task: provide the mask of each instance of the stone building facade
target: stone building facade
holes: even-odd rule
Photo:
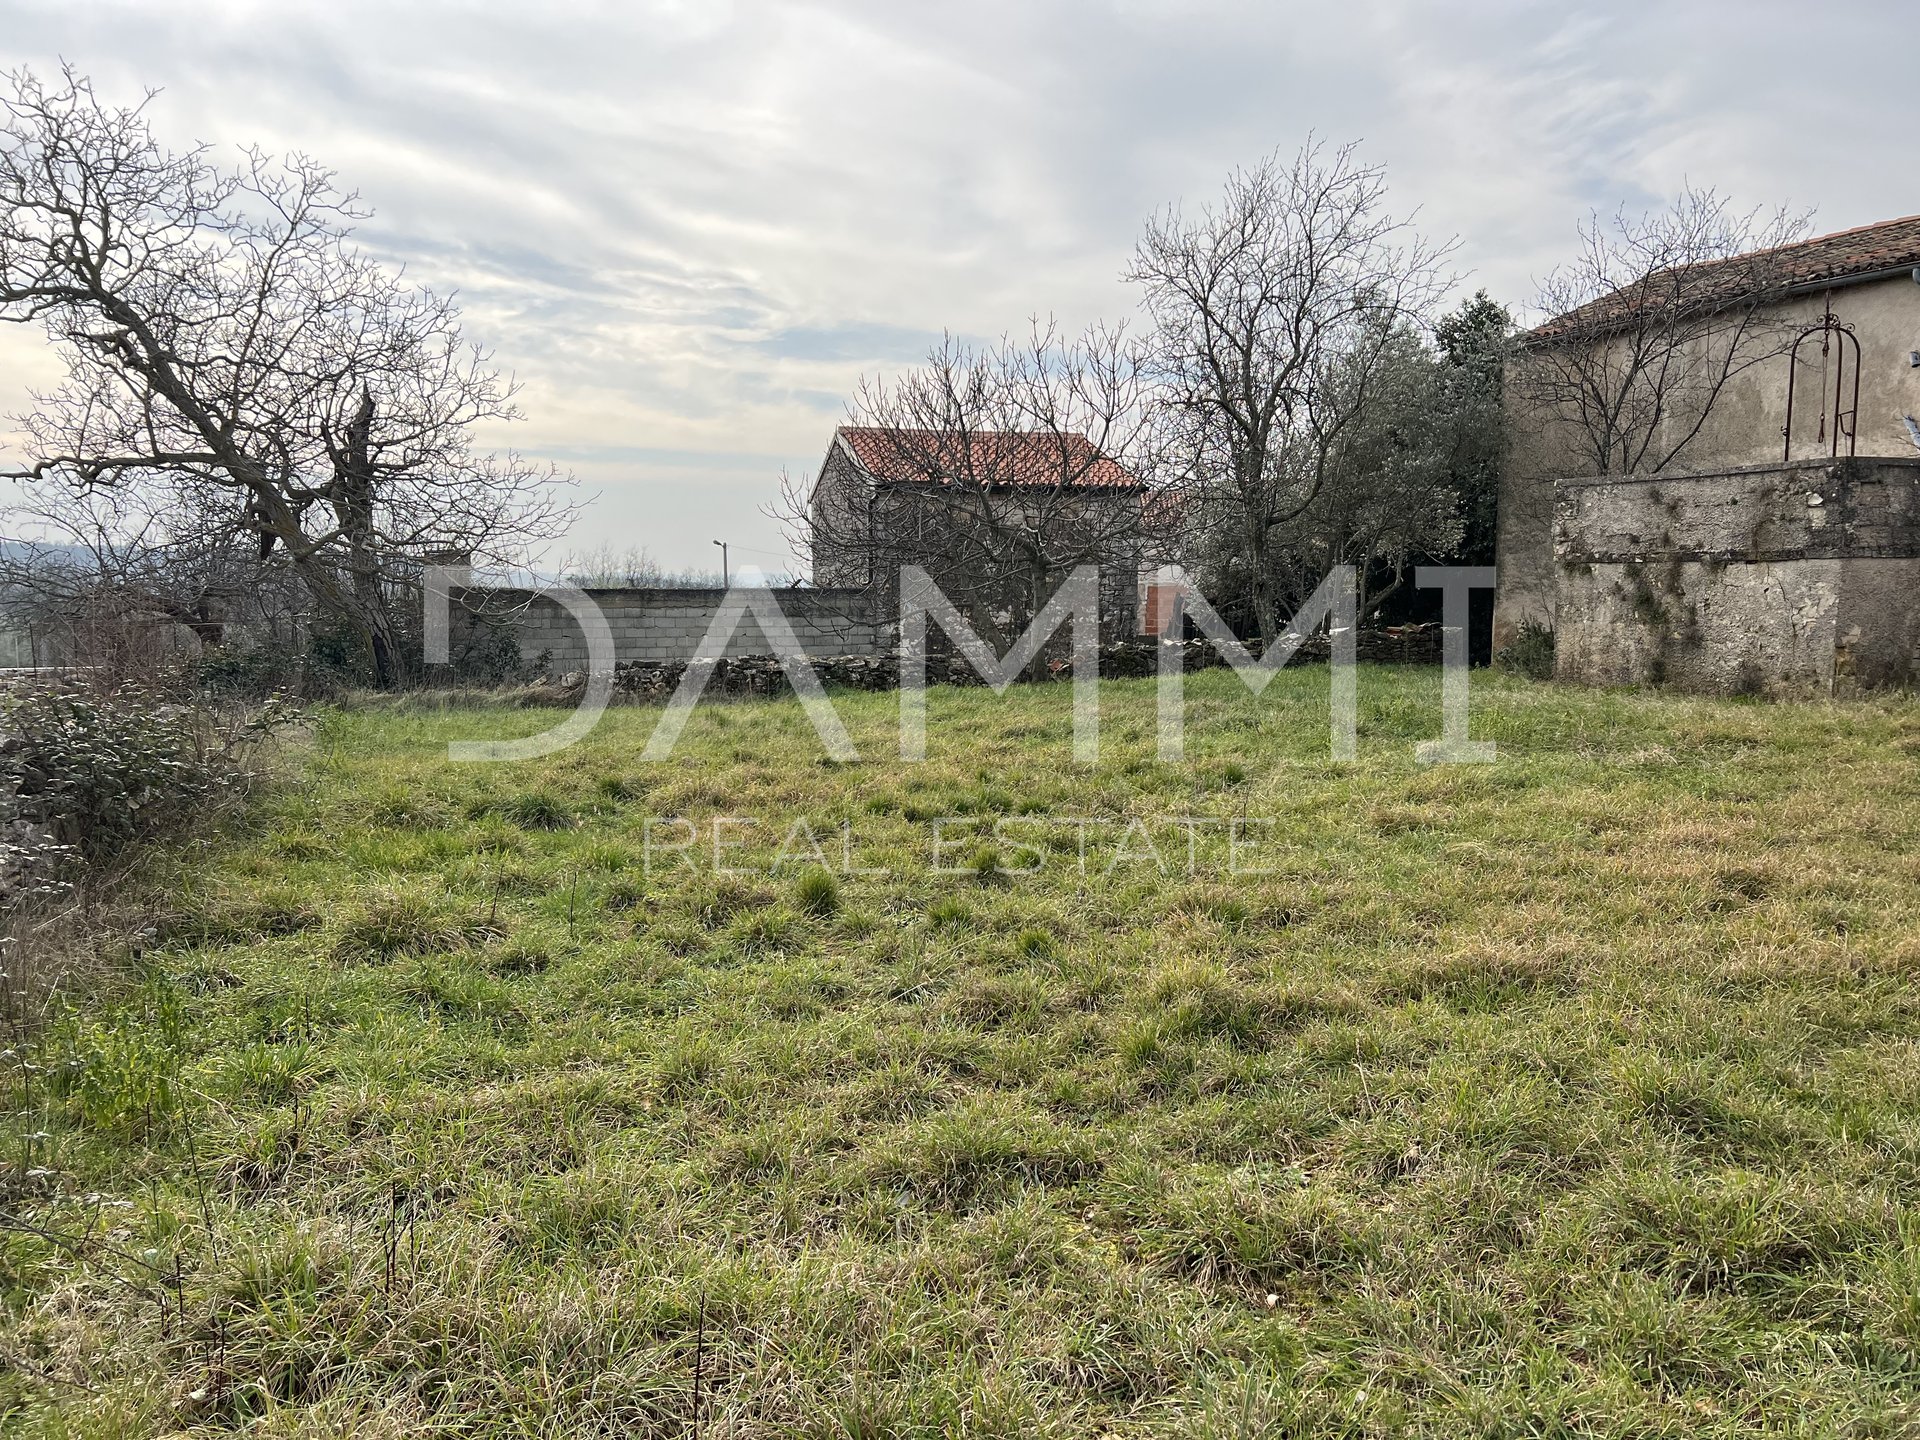
[[[1832,692],[1913,684],[1920,647],[1920,455],[1740,467],[1670,476],[1572,479],[1558,485],[1552,560],[1557,572],[1556,671],[1562,678],[1602,684],[1646,680],[1723,693]]]
[[[1673,463],[1655,474],[1594,475],[1569,417],[1512,404],[1513,443],[1501,487],[1494,643],[1503,649],[1528,621],[1554,630],[1557,675],[1594,683],[1669,682],[1703,689],[1831,692],[1860,686],[1912,684],[1920,663],[1920,533],[1915,527],[1920,429],[1920,216],[1812,240],[1769,255],[1779,288],[1766,294],[1758,311],[1781,338],[1777,351],[1733,376],[1703,418],[1677,410],[1663,420],[1677,443],[1698,423]]]
[[[1101,570],[1101,638],[1110,643],[1140,632],[1159,557],[1150,522],[1153,502],[1149,490],[1080,435],[998,432],[887,431],[847,425],[836,430],[807,501],[813,580],[823,586],[865,590],[879,612],[891,613],[897,601],[900,568],[909,564],[923,567],[983,636],[990,636],[1024,608],[1033,588],[1050,595],[1071,568],[1092,562]],[[1053,558],[1038,576],[1024,568],[1036,552]]]

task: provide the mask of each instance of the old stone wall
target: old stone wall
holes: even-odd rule
[[[1137,637],[1100,646],[1098,668],[1104,678],[1149,678],[1157,674],[1163,647],[1181,644],[1183,668],[1192,672],[1229,663],[1212,642],[1197,638],[1182,642]],[[1428,624],[1357,631],[1355,656],[1360,663],[1441,665],[1445,633],[1440,625]],[[708,670],[703,694],[768,696],[785,693],[791,684],[781,662],[771,655],[758,655],[716,660]],[[900,668],[897,653],[810,656],[815,675],[828,687],[862,690],[893,690],[900,684]],[[621,661],[615,669],[614,697],[657,702],[673,694],[691,665],[684,661],[653,662]],[[969,686],[986,683],[964,658],[951,654],[931,654],[925,672],[928,683]],[[586,676],[578,669],[553,678],[540,697],[553,703],[576,704],[585,690]],[[1286,660],[1288,665],[1323,664],[1331,659],[1332,641],[1322,633],[1308,636]],[[1070,665],[1035,678],[1045,681],[1071,680]]]
[[[584,593],[600,608],[612,634],[621,689],[638,692],[672,686],[698,649],[728,592],[712,588],[618,588],[588,588]],[[523,588],[475,586],[454,594],[452,650],[456,657],[489,648],[484,641],[496,636],[516,650],[524,669],[551,678],[582,674],[590,663],[585,636],[571,613],[554,596]],[[875,613],[865,590],[852,588],[779,587],[760,592],[777,604],[803,649],[830,682],[868,688],[895,683],[873,679],[875,660],[883,671],[895,663],[897,636],[891,612]],[[1440,661],[1440,627],[1416,625],[1359,631],[1356,642],[1359,660],[1369,663],[1431,664]],[[1113,675],[1151,674],[1156,653],[1153,640],[1109,631],[1103,614],[1102,673]],[[775,648],[750,612],[743,616],[723,651],[727,661],[768,660]],[[933,624],[928,635],[930,654],[942,674],[960,664],[951,641]],[[1329,643],[1325,635],[1308,636],[1297,655],[1300,660],[1326,659]],[[741,684],[752,690],[761,672],[777,667],[771,663],[734,666]],[[1066,660],[1070,636],[1062,629],[1057,659]],[[1136,577],[1132,572],[1118,572],[1117,584],[1130,587]]]
[[[1818,691],[1911,684],[1920,665],[1920,456],[1751,466],[1682,475],[1561,481],[1557,486],[1552,538],[1556,604],[1556,673],[1562,678],[1593,683],[1657,682],[1719,692]]]

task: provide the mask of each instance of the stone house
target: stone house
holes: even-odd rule
[[[1920,219],[1914,216],[1692,269],[1674,277],[1725,310],[1744,306],[1755,322],[1740,342],[1759,346],[1735,368],[1723,353],[1680,356],[1724,378],[1706,406],[1648,411],[1649,455],[1675,454],[1655,469],[1626,465],[1598,474],[1573,405],[1541,406],[1526,368],[1577,359],[1611,364],[1647,299],[1620,293],[1550,321],[1525,337],[1508,374],[1513,443],[1501,486],[1494,642],[1502,649],[1530,622],[1553,630],[1557,675],[1591,683],[1667,682],[1702,690],[1822,693],[1913,683],[1920,664]],[[1709,326],[1687,342],[1696,353],[1736,342]]]
[[[1140,632],[1142,623],[1164,612],[1155,588],[1159,579],[1156,517],[1165,513],[1146,486],[1082,435],[1016,431],[944,431],[845,426],[836,429],[806,503],[814,583],[822,587],[866,590],[880,613],[890,614],[897,600],[901,566],[920,565],[983,636],[1000,640],[1003,650],[1035,608],[1078,565],[1093,563],[1101,569],[1101,635],[1108,641]]]

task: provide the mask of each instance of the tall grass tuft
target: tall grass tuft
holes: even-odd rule
[[[840,906],[840,891],[835,877],[825,869],[813,868],[802,873],[795,885],[795,902],[803,912],[815,916],[826,916],[835,912]]]

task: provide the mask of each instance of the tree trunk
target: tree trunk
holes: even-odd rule
[[[1051,593],[1049,568],[1043,556],[1035,555],[1029,558],[1028,593],[1024,616],[1014,615],[1014,627],[1016,635],[1025,632],[1044,607]],[[1050,673],[1048,649],[1054,642],[1050,640],[1039,648],[1024,670],[1024,677],[1031,682],[1047,679]]]
[[[1250,597],[1262,652],[1274,641],[1280,632],[1279,607],[1275,594],[1265,525],[1249,516],[1247,556],[1252,573]]]
[[[375,409],[370,393],[363,391],[363,399],[348,427],[345,443],[336,454],[337,508],[342,531],[348,546],[348,568],[354,615],[368,642],[376,687],[385,690],[398,688],[404,677],[404,660],[382,586],[374,529],[375,478],[371,455],[371,430]]]

